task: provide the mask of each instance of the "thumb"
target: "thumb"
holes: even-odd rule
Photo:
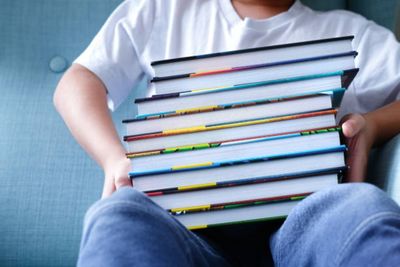
[[[365,124],[365,120],[363,116],[359,114],[352,114],[345,116],[342,120],[342,129],[344,136],[348,138],[352,138],[355,136],[364,128]]]
[[[131,179],[127,176],[129,175],[125,174],[123,175],[119,175],[115,177],[115,185],[116,189],[119,189],[120,187],[127,186],[132,186],[132,184]]]

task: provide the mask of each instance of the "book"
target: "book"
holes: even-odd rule
[[[221,226],[242,223],[248,223],[269,220],[284,219],[296,205],[309,194],[300,194],[298,195],[277,197],[230,203],[215,204],[203,208],[208,211],[187,210],[172,212],[170,213],[179,221],[190,230],[195,230]]]
[[[311,58],[304,58],[267,64],[254,65],[231,69],[211,72],[205,72],[198,74],[191,74],[158,78],[156,77],[151,80],[157,94],[164,94],[211,88],[215,88],[233,86],[237,84],[266,81],[267,80],[287,78],[299,76],[312,75],[318,71],[320,73],[325,73],[351,69],[355,69],[354,57],[358,54],[355,52],[343,53]]]
[[[225,123],[232,121],[232,117],[237,121],[256,119],[265,117],[282,116],[291,114],[312,112],[318,110],[324,110],[333,108],[333,94],[329,92],[325,94],[320,94],[305,96],[293,97],[268,100],[240,102],[230,105],[218,105],[207,110],[198,111],[178,112],[122,121],[126,126],[126,135],[136,135],[175,129],[193,127],[197,125],[205,125]]]
[[[214,69],[225,69],[234,66],[239,67],[254,64],[259,64],[276,62],[282,60],[288,60],[296,58],[300,55],[307,57],[328,55],[334,53],[344,53],[352,50],[352,41],[354,36],[339,37],[284,44],[231,51],[191,56],[155,61],[151,63],[156,77],[178,75],[188,73],[195,73],[210,69],[210,65]]]
[[[309,176],[299,177],[295,179],[290,179],[270,181],[254,182],[246,184],[241,183],[237,184],[232,183],[231,186],[207,188],[201,188],[193,190],[185,190],[172,193],[163,193],[162,191],[158,194],[150,194],[150,199],[164,209],[173,211],[204,208],[216,203],[243,201],[254,199],[277,197],[284,195],[290,195],[315,192],[338,184],[339,175],[336,172],[331,174],[325,174]]]
[[[345,146],[342,146],[334,148],[281,155],[276,155],[268,157],[250,158],[242,160],[217,162],[198,165],[181,166],[180,168],[169,168],[140,172],[133,169],[129,174],[130,178],[134,180],[134,187],[139,191],[156,193],[161,190],[166,191],[188,190],[201,187],[206,188],[224,184],[237,183],[240,181],[247,182],[256,179],[260,179],[273,180],[288,176],[293,177],[297,175],[305,173],[309,174],[323,169],[328,170],[341,168],[345,168],[345,160],[344,156]]]
[[[135,188],[144,193],[188,228],[194,229],[285,217],[297,203],[314,192],[337,185],[346,169],[345,156],[346,146],[341,143],[341,129],[336,124],[336,113],[344,93],[358,72],[354,62],[357,52],[352,49],[352,36],[342,37],[256,48],[165,60],[152,63],[156,74],[151,81],[156,93],[152,96],[135,100],[139,112],[135,118],[123,121],[127,130],[124,140],[127,145],[127,157],[131,160],[132,169],[129,174]]]
[[[231,105],[242,102],[264,100],[299,96],[300,95],[306,95],[330,91],[335,91],[347,88],[359,69],[333,72],[293,77],[241,84],[236,84],[232,86],[203,90],[191,91],[159,95],[154,95],[150,97],[136,99],[135,102],[138,108],[138,118],[161,115],[166,116],[172,113],[182,113],[214,108],[220,105]],[[336,99],[340,100],[340,91]],[[335,101],[336,106],[341,101]]]
[[[336,147],[340,145],[340,138],[339,133],[335,127],[331,129],[323,129],[315,131],[302,132],[269,137],[244,139],[232,141],[225,141],[217,143],[212,143],[207,146],[203,146],[189,150],[170,149],[158,151],[154,151],[154,153],[146,153],[128,154],[132,164],[132,168],[139,172],[159,169],[172,168],[176,165],[193,165],[205,162],[214,162],[239,160],[243,158],[265,157],[276,154],[283,154],[294,153],[304,151]]]
[[[335,118],[336,110],[324,110],[315,112],[289,115],[277,117],[270,117],[253,120],[231,122],[227,123],[197,126],[196,127],[168,130],[156,133],[152,133],[141,135],[125,136],[123,140],[127,142],[128,152],[138,152],[152,150],[157,150],[175,147],[183,146],[216,142],[223,140],[227,140],[243,138],[297,131],[299,132],[317,128],[330,128],[336,126]]]

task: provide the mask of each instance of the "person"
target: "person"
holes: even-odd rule
[[[54,95],[54,103],[74,137],[104,171],[105,175],[102,197],[106,198],[96,204],[87,214],[82,243],[80,261],[82,266],[121,263],[120,259],[139,260],[145,265],[173,265],[226,264],[225,260],[210,245],[197,235],[187,231],[171,218],[165,215],[139,192],[129,188],[132,184],[127,175],[131,167],[107,109],[115,110],[142,79],[150,79],[153,73],[150,63],[155,60],[308,40],[350,35],[354,35],[353,47],[359,54],[355,60],[360,71],[344,96],[338,117],[342,119],[342,127],[349,150],[348,163],[350,167],[347,178],[352,182],[362,182],[365,176],[368,153],[373,146],[381,144],[400,132],[400,93],[400,46],[391,32],[359,15],[346,11],[317,12],[305,6],[298,0],[194,0],[190,1],[178,0],[126,0],[116,9],[85,51],[78,57],[60,81]],[[383,251],[388,253],[399,248],[399,241],[388,237],[381,227],[388,219],[388,231],[399,238],[399,211],[397,206],[376,189],[363,184],[353,185],[344,185],[326,192],[320,192],[301,202],[271,239],[271,251],[276,265],[292,266],[281,263],[291,255],[297,260],[304,260],[303,265],[326,265],[333,257],[324,252],[320,258],[313,250],[325,251],[329,246],[320,244],[326,239],[316,234],[327,235],[337,247],[336,263],[351,263],[351,252],[355,255],[353,259],[372,264],[378,260],[385,260],[389,264],[400,258],[395,252],[392,257],[377,257],[377,253],[366,253],[377,245],[382,253],[383,236],[394,243]],[[298,247],[297,254],[284,245],[285,239],[293,241],[293,246],[309,245],[304,247]],[[361,205],[363,194],[371,195],[370,206]],[[105,256],[96,258],[99,252],[109,248]],[[335,199],[348,205],[332,205]],[[178,249],[182,250],[180,257],[172,255]],[[295,241],[293,237],[304,238],[304,243]],[[136,203],[141,203],[148,208],[141,210]],[[337,229],[336,233],[328,235],[329,229]],[[366,250],[357,252],[357,245]],[[377,214],[387,214],[373,220]],[[359,212],[357,203],[364,207]],[[360,236],[349,239],[349,234]],[[379,240],[373,244],[369,243],[375,238]]]

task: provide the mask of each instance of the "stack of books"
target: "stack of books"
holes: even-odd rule
[[[132,171],[129,175],[133,179],[134,187],[148,195],[152,200],[174,216],[189,229],[196,229],[242,222],[251,222],[285,217],[298,202],[312,193],[337,184],[346,168],[344,154],[346,148],[341,141],[341,129],[337,126],[335,118],[342,96],[356,74],[354,59],[357,53],[351,49],[353,36],[342,37],[179,58],[153,62],[155,76],[151,82],[156,94],[150,97],[134,100],[138,108],[138,114],[135,119],[124,120],[128,132],[124,138],[132,164]]]

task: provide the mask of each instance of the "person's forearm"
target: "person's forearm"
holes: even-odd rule
[[[106,89],[100,79],[95,75],[85,68],[79,65],[73,65],[66,73],[61,80],[54,95],[54,103],[56,108],[64,120],[72,134],[78,142],[104,170],[114,160],[124,156],[125,151],[119,139],[107,107]]]
[[[370,131],[373,131],[373,145],[377,146],[384,143],[393,137],[400,132],[400,101],[396,101],[392,103],[376,110],[375,111],[364,114],[364,116],[369,123],[370,121],[372,126]]]

